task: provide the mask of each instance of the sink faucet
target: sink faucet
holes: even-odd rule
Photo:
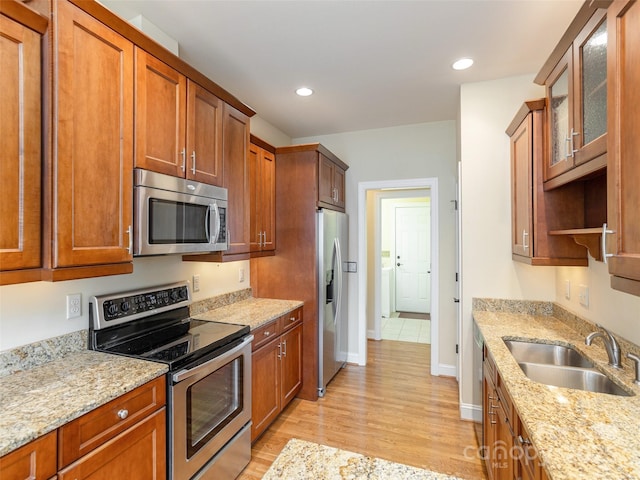
[[[602,338],[607,354],[608,354],[609,364],[615,368],[622,368],[621,361],[621,353],[619,344],[613,335],[606,329],[599,324],[595,325],[602,331],[595,331],[586,336],[585,341],[585,345],[590,345],[595,338]]]

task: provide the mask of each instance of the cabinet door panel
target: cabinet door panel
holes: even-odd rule
[[[262,250],[275,250],[276,239],[275,238],[275,203],[276,199],[275,190],[276,183],[275,162],[275,155],[270,152],[263,150],[261,157],[261,180],[260,184],[261,198],[261,222],[263,234],[263,241]]]
[[[137,479],[162,480],[166,478],[166,458],[165,447],[166,432],[166,416],[164,407],[145,419],[58,473],[58,479],[63,480],[76,480],[89,479],[94,480]]]
[[[640,135],[640,114],[637,107],[640,103],[640,90],[638,86],[640,79],[640,37],[637,33],[640,28],[640,3],[620,0],[613,3],[608,10],[608,22],[610,56],[608,54],[609,102],[610,108],[608,120],[609,141],[607,178],[608,184],[608,213],[607,217],[609,228],[615,233],[607,235],[608,251],[615,255],[608,260],[609,272],[617,276],[636,281],[619,284],[622,289],[640,296],[640,222],[639,218],[640,206],[640,196],[637,189],[640,184]]]
[[[321,154],[319,154],[319,158],[318,197],[318,201],[330,204],[334,204],[334,193],[333,189],[334,177],[334,164],[328,158]]]
[[[56,471],[56,455],[57,441],[56,432],[53,431],[23,446],[0,458],[0,478],[8,480],[18,479],[39,480],[46,480],[55,475]]]
[[[136,48],[136,91],[135,102],[136,124],[136,141],[135,166],[174,176],[184,177],[186,166],[185,133],[186,123],[186,80],[185,76],[139,48]]]
[[[573,126],[573,99],[571,86],[573,81],[572,64],[571,60],[572,50],[571,47],[551,74],[547,91],[547,97],[549,108],[549,119],[550,131],[548,160],[545,166],[545,180],[548,180],[568,170],[573,168],[573,155],[571,151],[571,130]]]
[[[219,98],[193,82],[188,81],[187,134],[187,178],[213,185],[222,186],[223,182],[222,141],[223,103]]]
[[[282,407],[288,404],[295,396],[300,389],[302,384],[302,323],[281,336],[282,363]]]
[[[223,140],[224,185],[228,190],[228,210],[227,223],[229,235],[229,247],[225,254],[249,253],[250,249],[249,226],[250,220],[249,187],[249,166],[247,157],[249,146],[249,118],[236,109],[225,103],[224,109]]]
[[[11,270],[40,267],[41,263],[40,243],[41,197],[41,160],[40,35],[0,14],[0,92],[0,153],[0,217],[2,221],[0,231],[0,265],[2,270]]]
[[[532,115],[528,114],[526,118],[511,138],[512,186],[512,253],[520,256],[531,257],[533,253],[531,248],[533,240],[532,235],[532,220],[533,216],[532,205],[532,187],[533,183],[532,176],[533,154],[532,147]]]
[[[334,169],[334,182],[333,182],[335,190],[335,202],[336,206],[343,208],[345,207],[345,178],[346,172],[341,168],[335,166]]]
[[[250,231],[249,235],[250,241],[250,252],[257,252],[261,250],[262,240],[262,231],[261,218],[262,214],[261,201],[261,196],[260,157],[262,149],[250,143],[248,156],[250,183]]]
[[[253,352],[252,357],[252,420],[251,435],[252,441],[258,437],[278,415],[281,407],[280,396],[280,340],[276,340]]]
[[[130,239],[127,231],[132,225],[132,169],[133,147],[132,141],[133,123],[133,44],[77,8],[66,2],[54,2],[58,10],[57,133],[57,143],[55,180],[55,216],[57,223],[56,248],[53,261],[53,267],[114,263],[131,261],[132,257],[128,250]]]

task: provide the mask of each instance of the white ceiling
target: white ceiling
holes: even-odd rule
[[[284,1],[262,0],[102,0],[104,4],[128,20],[140,14],[178,42],[183,59],[255,110],[259,116],[293,138],[427,122],[457,119],[459,84],[538,72],[582,4],[582,0],[377,0],[294,0]],[[449,65],[463,55],[475,58],[475,65],[466,71],[456,72]],[[303,85],[313,88],[316,94],[306,98],[296,96],[293,90]]]

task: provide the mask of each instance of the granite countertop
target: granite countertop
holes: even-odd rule
[[[555,480],[604,479],[640,479],[640,387],[633,384],[633,369],[626,363],[621,371],[608,366],[606,353],[600,341],[586,347],[583,335],[558,318],[556,313],[541,313],[534,310],[527,313],[516,313],[505,311],[484,311],[474,305],[473,317],[478,326],[519,415],[527,429],[550,478]],[[597,368],[611,377],[626,390],[636,395],[627,397],[549,386],[532,381],[525,376],[503,341],[504,337],[521,340],[542,341],[571,346],[593,360]]]
[[[377,480],[389,479],[400,480],[460,480],[455,477],[363,455],[335,448],[291,438],[264,476],[262,480],[273,480],[286,479],[309,480],[323,479],[328,480]]]
[[[290,312],[303,305],[303,301],[289,300],[283,300],[259,298],[250,297],[230,304],[209,310],[200,314],[192,315],[195,319],[245,325],[250,325],[251,331],[281,316]]]
[[[80,350],[32,368],[0,377],[0,457],[17,448],[53,430],[167,372],[167,365],[87,350]]]

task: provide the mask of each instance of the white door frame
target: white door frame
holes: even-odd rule
[[[358,182],[358,261],[359,265],[358,274],[358,348],[359,354],[358,364],[366,366],[367,358],[367,280],[368,276],[367,267],[367,203],[366,199],[367,191],[371,190],[411,188],[416,189],[429,189],[431,207],[431,293],[431,375],[439,375],[439,303],[438,292],[439,288],[438,227],[438,178],[420,178],[416,179]],[[375,294],[374,321],[380,322],[380,293],[381,282],[380,275],[381,267],[380,254],[375,256]],[[380,224],[380,216],[379,199],[376,199],[376,221]],[[379,233],[376,233],[375,246],[379,253],[380,243]]]

